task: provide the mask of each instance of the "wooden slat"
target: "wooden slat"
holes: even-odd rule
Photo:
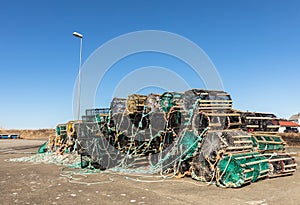
[[[283,173],[287,173],[294,172],[297,170],[295,169],[290,169],[288,170],[284,170]]]
[[[199,109],[201,110],[210,109],[214,110],[215,108],[215,110],[219,109],[223,109],[223,110],[227,109],[231,109],[231,107],[201,107],[201,105]]]
[[[260,160],[252,162],[247,162],[249,163],[242,164],[242,167],[246,166],[249,165],[247,166],[257,164],[265,162],[268,162],[268,159],[263,159],[265,160]]]
[[[246,119],[255,119],[268,120],[279,120],[279,118],[265,117],[253,117],[247,116]]]
[[[205,102],[227,102],[231,103],[234,101],[230,100],[200,100],[200,103]]]
[[[260,126],[256,125],[248,125],[245,127],[250,128],[258,128]]]
[[[252,145],[252,141],[250,140],[246,141],[248,140],[243,140],[245,141],[234,141],[234,144],[247,143],[251,143]]]
[[[254,170],[254,168],[250,168],[252,169],[248,169],[244,170],[244,173],[253,172]]]
[[[292,173],[282,173],[284,174],[279,174],[269,175],[268,177],[270,178],[279,177],[283,176],[292,175]]]
[[[268,133],[256,133],[252,135],[255,136],[263,136],[274,137],[281,138],[281,136],[274,134],[273,135]]]
[[[243,156],[235,158],[237,160],[243,159],[252,158],[254,156],[250,155],[248,156]]]
[[[220,123],[209,123],[209,126],[214,126],[215,128],[215,126],[219,127],[223,125]]]
[[[237,117],[241,115],[234,113],[208,113],[205,115],[210,116],[237,116]]]
[[[270,144],[274,144],[278,145],[283,144],[283,142],[269,141],[267,141],[257,140],[258,143]]]
[[[252,181],[253,177],[252,175],[251,177],[245,178],[245,182],[247,182]]]
[[[268,176],[267,172],[265,175],[259,176],[256,178],[259,179],[264,178]]]
[[[199,106],[202,107],[202,106],[205,107],[211,107],[215,106],[222,107],[220,106],[224,107],[229,106],[231,107],[233,105],[229,104],[225,104],[217,103],[212,103],[206,104],[200,103]]]
[[[279,128],[281,126],[279,125],[267,125],[267,128]]]
[[[269,159],[269,162],[284,161],[287,160],[291,160],[291,158],[277,158],[275,159]]]
[[[227,147],[226,150],[230,150],[241,149],[249,149],[253,147],[251,146],[241,146],[237,147]]]
[[[268,168],[267,170],[261,170],[260,173],[265,173],[269,172]]]
[[[232,136],[232,138],[250,138],[252,136],[246,136],[248,135],[244,136],[246,135],[242,135],[240,136]]]
[[[284,165],[284,168],[297,167],[297,164],[290,164],[288,165]]]

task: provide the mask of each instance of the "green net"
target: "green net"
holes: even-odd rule
[[[171,93],[165,93],[161,96],[160,105],[163,111],[167,113],[171,108],[172,107],[174,106],[173,99],[173,94]]]
[[[9,161],[16,162],[27,162],[40,163],[51,164],[62,165],[71,168],[81,168],[81,164],[80,155],[79,155],[76,153],[65,155],[60,155],[55,153],[49,152],[44,152],[46,153],[42,153],[34,155],[28,157],[14,158],[9,160]]]
[[[42,145],[41,145],[38,151],[38,153],[43,153],[47,152],[47,146],[48,142],[46,142]]]
[[[249,153],[237,154],[226,156],[220,160],[218,164],[219,174],[219,178],[218,180],[220,184],[229,187],[240,187],[247,183],[254,182],[258,180],[267,176],[269,171],[269,167],[268,160],[262,155],[257,152],[253,152]]]
[[[162,110],[163,111],[167,113],[169,112],[171,108],[180,104],[181,96],[182,98],[182,93],[172,92],[165,92],[164,94],[160,96],[160,106]]]
[[[281,151],[285,150],[285,144],[281,137],[280,136],[272,135],[257,135],[253,134],[251,137],[252,143],[253,141],[253,146],[259,150],[257,151]]]
[[[60,134],[60,127],[58,125],[56,128],[56,135],[59,136]]]
[[[195,152],[198,148],[198,141],[201,141],[201,139],[198,139],[199,137],[195,135],[195,133],[193,131],[189,130],[185,132],[183,137],[180,143],[186,150],[185,155],[186,157],[184,158],[188,158],[192,157]]]

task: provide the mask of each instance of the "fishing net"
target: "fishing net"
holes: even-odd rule
[[[280,136],[267,134],[257,134],[253,133],[251,138],[253,142],[253,146],[259,150],[260,151],[284,151],[285,149],[285,143]]]
[[[235,154],[226,156],[221,159],[218,164],[217,182],[221,185],[228,187],[240,187],[248,183],[257,181],[259,179],[264,178],[268,176],[269,169],[269,165],[268,161],[265,157],[260,154],[256,152],[250,152],[252,153]]]

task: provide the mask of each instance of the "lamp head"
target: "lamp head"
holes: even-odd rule
[[[83,35],[77,32],[73,32],[73,36],[80,38],[83,38]]]

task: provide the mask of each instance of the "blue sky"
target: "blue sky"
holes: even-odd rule
[[[117,36],[131,32],[143,30],[162,30],[178,34],[194,42],[205,51],[215,65],[223,81],[225,90],[231,94],[234,101],[234,108],[246,110],[272,112],[281,117],[287,117],[300,111],[300,96],[299,91],[300,63],[299,59],[300,49],[300,2],[295,0],[270,0],[186,1],[160,1],[156,0],[148,1],[133,0],[119,1],[87,1],[29,0],[25,1],[7,0],[0,0],[0,54],[1,92],[0,115],[0,128],[53,128],[57,124],[73,119],[72,106],[72,100],[74,84],[78,73],[79,57],[79,41],[71,35],[73,31],[79,31],[84,34],[83,45],[83,62],[87,59],[98,47]],[[110,75],[121,80],[125,72],[120,72],[121,65],[126,71],[126,67],[135,68],[152,65],[174,67],[174,72],[178,71],[184,78],[190,78],[191,84],[196,87],[202,87],[203,83],[194,78],[192,74],[178,69],[183,63],[163,55],[150,54],[146,56],[140,55],[130,57],[119,63],[120,68],[111,70]],[[97,95],[96,103],[100,106],[110,105],[108,97],[101,98],[101,93]],[[107,87],[112,86],[107,82]],[[108,96],[109,92],[102,95]]]

